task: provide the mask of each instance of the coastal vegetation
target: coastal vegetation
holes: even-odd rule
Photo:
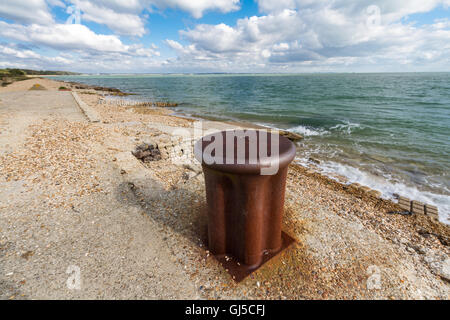
[[[4,87],[14,82],[18,81],[22,81],[28,79],[28,76],[51,75],[77,75],[78,73],[69,72],[65,71],[58,71],[36,70],[25,69],[11,68],[4,69],[0,69],[0,85]]]
[[[80,75],[80,73],[71,72],[67,71],[59,71],[43,70],[39,70],[21,69],[5,69],[8,70],[19,70],[23,72],[27,75]]]
[[[27,78],[26,74],[23,70],[17,69],[0,69],[0,85],[4,87],[16,81],[20,81],[28,79]]]

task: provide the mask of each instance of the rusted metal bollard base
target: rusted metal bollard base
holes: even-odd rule
[[[286,249],[296,242],[295,239],[290,236],[286,233],[282,231],[282,247],[279,251],[271,253],[269,252],[263,255],[263,260],[261,264],[256,268],[250,268],[243,264],[238,262],[233,256],[225,254],[217,255],[213,255],[222,265],[228,273],[232,276],[233,280],[238,283],[242,281],[246,278],[251,274],[260,268],[270,260],[275,257],[281,253]]]

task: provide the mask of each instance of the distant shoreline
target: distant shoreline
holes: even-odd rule
[[[313,72],[291,73],[234,73],[214,72],[192,73],[187,72],[185,73],[167,72],[169,73],[76,73],[71,75],[78,76],[116,76],[114,75],[123,76],[128,76],[151,75],[187,75],[185,76],[193,75],[276,75],[287,76],[292,75],[296,76],[301,75],[324,75],[328,74],[335,75],[344,74],[342,75],[357,74],[365,75],[370,74],[433,74],[450,73],[450,71],[419,71],[415,72],[411,71],[405,72]]]

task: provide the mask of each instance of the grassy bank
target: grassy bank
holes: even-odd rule
[[[0,85],[4,87],[14,82],[28,79],[25,72],[19,69],[0,69]]]
[[[5,87],[12,83],[17,81],[21,81],[25,80],[29,78],[28,76],[51,75],[76,75],[77,73],[62,71],[58,71],[36,70],[25,69],[9,68],[4,69],[0,69],[0,86]]]

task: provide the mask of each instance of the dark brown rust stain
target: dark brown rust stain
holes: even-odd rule
[[[261,175],[260,170],[262,165],[258,155],[253,164],[249,161],[250,155],[249,147],[251,140],[246,136],[245,140],[246,156],[244,164],[237,164],[237,137],[234,141],[234,161],[226,163],[226,133],[222,131],[223,147],[223,159],[222,164],[218,163],[208,164],[202,161],[202,165],[205,177],[208,224],[208,247],[215,256],[236,281],[240,281],[294,242],[293,238],[282,232],[282,223],[288,165],[293,159],[295,155],[295,147],[292,142],[283,137],[276,135],[279,150],[279,168],[275,175]],[[214,139],[204,138],[196,143],[196,149],[203,151]],[[259,147],[260,131],[247,130],[256,133],[257,155],[259,154]],[[267,137],[267,147],[271,149],[271,133]]]

